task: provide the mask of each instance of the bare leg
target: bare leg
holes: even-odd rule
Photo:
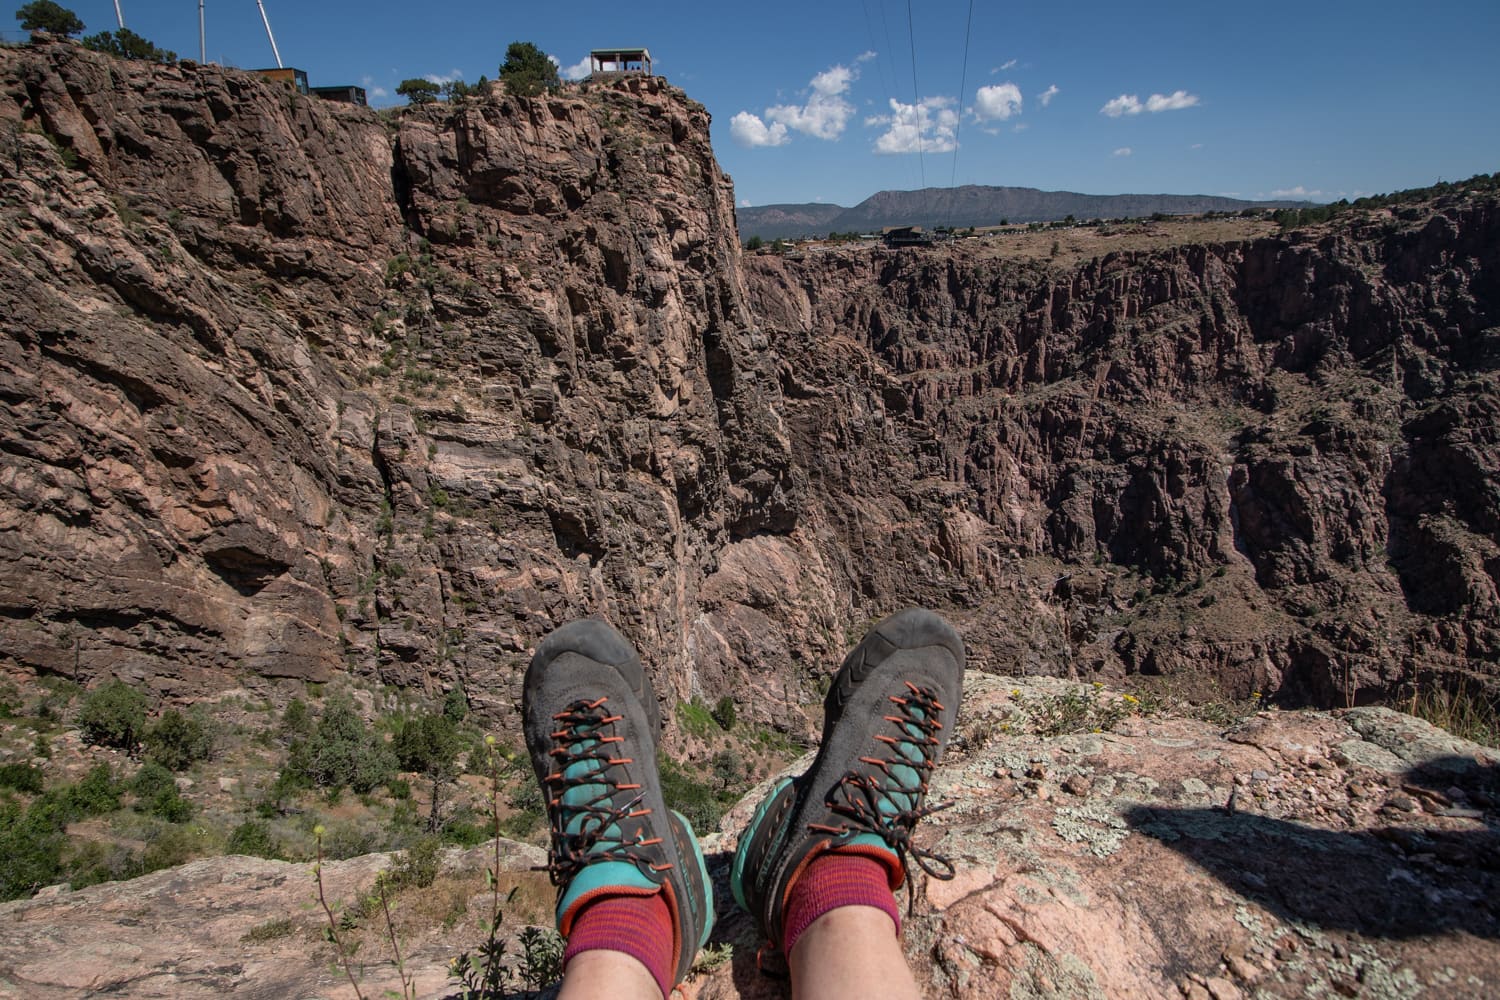
[[[904,956],[890,916],[881,909],[865,906],[844,906],[829,911],[809,925],[796,942],[789,957],[794,999],[799,1000],[832,1000],[836,998],[859,997],[863,1000],[917,1000],[920,994]]]
[[[620,952],[605,950],[590,950],[578,954],[568,963],[557,1000],[594,1000],[601,997],[617,998],[621,1000],[663,1000],[661,989],[647,967],[632,956]]]

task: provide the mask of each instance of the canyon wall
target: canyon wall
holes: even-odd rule
[[[874,542],[868,507],[900,501],[901,517],[872,521],[886,558],[861,563],[873,594],[905,593],[971,608],[965,635],[1005,669],[1111,677],[1134,673],[1211,677],[1237,695],[1276,691],[1289,703],[1344,704],[1462,673],[1485,685],[1497,653],[1500,567],[1494,371],[1500,356],[1500,217],[1494,197],[1457,196],[1445,203],[1384,212],[1318,233],[1099,256],[1076,266],[1002,259],[982,247],[832,254],[789,262],[758,256],[748,267],[752,308],[771,332],[784,368],[785,409],[819,509],[846,550]]]
[[[1493,471],[1499,217],[1494,199],[1468,198],[1304,237],[1115,255],[1076,266],[998,259],[974,249],[842,253],[801,261],[740,257],[730,182],[713,159],[705,109],[658,78],[382,113],[302,97],[256,76],[199,64],[146,67],[54,42],[0,50],[0,228],[9,260],[0,277],[0,667],[13,676],[122,677],[174,700],[229,686],[328,681],[340,675],[435,696],[458,683],[490,718],[513,722],[528,648],[573,615],[603,614],[639,644],[668,703],[733,696],[742,717],[805,733],[820,681],[864,623],[908,602],[938,606],[963,626],[978,665],[1007,673],[1164,674],[1240,695],[1256,690],[1324,703],[1388,693],[1402,681],[1483,669],[1496,653],[1500,512]]]

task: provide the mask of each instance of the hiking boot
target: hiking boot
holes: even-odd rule
[[[757,809],[739,843],[730,879],[736,903],[755,917],[771,945],[781,947],[784,909],[791,885],[814,857],[831,849],[870,856],[884,865],[893,892],[904,882],[908,857],[934,878],[953,878],[952,863],[912,844],[912,829],[924,817],[951,804],[924,806],[930,775],[943,753],[952,730],[961,693],[965,659],[962,639],[941,617],[922,609],[906,609],[877,624],[845,659],[826,696],[823,744],[811,768],[801,777],[780,782]]]
[[[660,717],[654,690],[635,650],[620,634],[603,622],[589,619],[572,622],[551,633],[539,646],[526,673],[523,690],[523,713],[527,746],[545,801],[552,836],[547,869],[558,892],[556,919],[559,932],[566,938],[584,905],[607,896],[663,894],[673,921],[673,952],[676,981],[681,982],[708,936],[713,917],[712,888],[701,851],[687,820],[666,808],[660,787],[656,754]]]

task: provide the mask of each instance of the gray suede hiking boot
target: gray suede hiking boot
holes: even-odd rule
[[[665,808],[655,759],[660,717],[652,685],[634,649],[620,634],[603,622],[589,619],[572,622],[551,633],[538,647],[523,682],[523,713],[527,746],[546,804],[551,836],[548,870],[558,893],[556,916],[558,931],[566,938],[579,912],[588,902],[607,896],[663,893],[674,923],[673,955],[677,982],[682,981],[708,936],[713,919],[712,888],[700,849],[687,820]]]
[[[911,836],[917,821],[947,805],[924,806],[930,774],[944,752],[957,713],[965,662],[962,639],[940,616],[922,609],[906,609],[877,624],[845,659],[826,696],[823,744],[811,768],[799,778],[783,780],[760,805],[738,845],[730,881],[737,904],[754,916],[773,948],[781,946],[784,907],[791,885],[814,856],[832,849],[869,856],[886,866],[892,892],[904,882],[908,857],[934,878],[952,878],[952,863],[912,845]]]

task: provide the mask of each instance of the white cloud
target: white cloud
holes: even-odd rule
[[[1320,190],[1309,190],[1300,184],[1291,188],[1274,190],[1264,197],[1273,200],[1304,199],[1313,199],[1324,197],[1324,193]]]
[[[1004,121],[1021,112],[1023,100],[1019,88],[1012,83],[1008,83],[982,87],[977,90],[973,112],[978,121]]]
[[[463,79],[463,74],[461,70],[457,69],[453,69],[447,74],[425,74],[424,79],[435,84],[441,85],[458,81]]]
[[[1120,147],[1113,151],[1112,156],[1117,157],[1130,157],[1133,153],[1133,149],[1130,147]]]
[[[1198,104],[1199,98],[1195,95],[1188,94],[1185,90],[1178,90],[1169,95],[1151,94],[1146,103],[1146,111],[1154,113],[1163,111],[1184,109]]]
[[[1010,70],[1016,67],[1018,60],[1013,58],[999,66],[994,68],[990,71],[991,75]]]
[[[752,202],[748,199],[741,199],[739,203],[739,207],[747,208],[752,207]]]
[[[1203,143],[1194,143],[1189,147],[1194,150],[1198,150],[1203,148]]]
[[[863,63],[876,58],[878,54],[873,50],[867,50],[856,57],[854,61],[857,63]]]
[[[1199,103],[1199,98],[1182,90],[1177,90],[1170,95],[1152,94],[1144,103],[1135,95],[1121,95],[1110,100],[1100,109],[1100,113],[1110,117],[1119,117],[1123,115],[1138,115],[1144,111],[1154,113],[1171,110],[1178,110],[1194,106]]]
[[[1022,132],[1029,128],[1029,124],[1024,122],[1019,122],[1014,125],[1012,130],[1017,133]]]
[[[888,129],[875,141],[875,152],[886,154],[919,152],[928,153],[945,153],[955,150],[959,114],[954,108],[955,101],[949,97],[932,97],[923,99],[914,105],[902,103],[894,99],[888,100],[892,114],[866,118],[865,125],[884,125]]]
[[[787,127],[781,123],[774,123],[768,127],[761,118],[747,111],[741,111],[733,116],[730,123],[731,136],[740,145],[752,148],[781,146],[790,141]]]
[[[811,92],[806,103],[802,105],[785,104],[768,107],[765,117],[772,122],[820,139],[833,140],[840,137],[856,108],[842,96],[858,76],[858,70],[839,64],[816,75],[809,84]]]
[[[578,62],[558,69],[561,77],[567,80],[576,81],[584,79],[592,73],[592,62],[590,56],[586,56]]]
[[[1054,84],[1038,95],[1038,99],[1043,107],[1047,107],[1050,103],[1051,99],[1059,93],[1059,88]]]
[[[361,85],[365,88],[368,97],[377,98],[381,98],[389,96],[386,89],[376,84],[375,79],[372,75],[366,74],[361,77]]]

